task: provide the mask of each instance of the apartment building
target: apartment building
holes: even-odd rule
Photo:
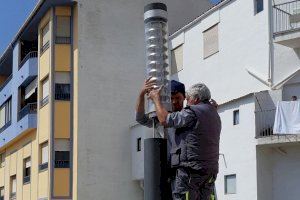
[[[299,55],[300,39],[299,35],[300,15],[300,1],[252,0],[224,0],[174,33],[170,37],[172,73],[172,78],[181,81],[188,87],[198,82],[203,82],[208,85],[212,92],[212,96],[220,105],[218,111],[222,120],[222,130],[220,144],[220,155],[219,159],[220,171],[216,182],[217,198],[223,200],[294,200],[299,199],[300,194],[298,188],[300,177],[300,153],[299,132],[292,132],[280,134],[273,131],[277,102],[290,101],[292,96],[300,97],[300,59]],[[143,138],[152,137],[151,130],[134,123],[131,127],[132,157],[132,179],[143,184]]]
[[[92,199],[131,200],[143,198],[143,191],[139,184],[131,180],[131,161],[129,124],[133,115],[135,100],[141,83],[144,78],[144,35],[143,12],[144,5],[152,1],[131,0],[87,1],[57,0],[40,0],[0,59],[0,200]],[[207,1],[194,2],[193,0],[172,0],[164,1],[169,7],[171,33],[209,8],[211,4]],[[186,10],[183,5],[191,8]]]

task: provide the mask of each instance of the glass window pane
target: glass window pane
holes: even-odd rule
[[[180,45],[180,46],[176,48],[171,51],[172,56],[171,59],[171,74],[174,74],[182,70],[183,68],[183,45]]]
[[[48,41],[49,43],[50,38],[49,23],[47,25],[46,24],[42,30],[42,43],[43,47]]]
[[[236,175],[227,175],[229,176],[225,176],[225,193],[228,194],[235,194],[236,192]]]
[[[41,152],[42,158],[41,160],[42,164],[47,163],[48,163],[48,143],[44,143],[46,144],[42,144],[42,149],[41,147],[42,154]]]
[[[44,98],[48,97],[49,93],[49,82],[48,78],[46,79],[42,82],[42,99],[46,99]]]
[[[11,179],[11,191],[12,193],[16,193],[16,176],[13,176]]]

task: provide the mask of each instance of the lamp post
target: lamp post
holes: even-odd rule
[[[145,36],[146,46],[146,66],[147,76],[154,80],[155,84],[154,88],[156,89],[162,86],[163,87],[160,94],[160,99],[162,104],[166,110],[171,111],[170,73],[169,61],[168,34],[167,6],[162,3],[152,3],[145,6],[144,11]],[[154,103],[149,99],[147,106],[147,113],[149,117],[153,119],[153,138],[145,139],[144,144],[144,200],[163,200],[167,199],[167,148],[166,129],[160,125],[157,119]]]

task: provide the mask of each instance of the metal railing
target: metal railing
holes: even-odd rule
[[[70,44],[71,42],[71,37],[56,37],[55,42],[57,44]]]
[[[55,100],[66,100],[66,101],[70,100],[70,84],[55,84]]]
[[[31,51],[33,52],[29,52],[23,59],[20,63],[19,65],[19,69],[22,68],[23,65],[31,58],[37,58],[38,56],[38,52],[36,51]]]
[[[48,102],[49,104],[49,96],[46,96],[45,98],[40,101],[40,107],[41,107],[45,106]]]
[[[39,171],[42,171],[48,168],[48,162],[46,163],[40,164],[39,167]]]
[[[24,176],[23,179],[23,184],[26,184],[30,182],[30,176]]]
[[[42,46],[40,50],[41,54],[45,52],[50,46],[50,42],[48,40],[45,45]]]
[[[35,114],[37,111],[37,103],[30,103],[28,104],[21,109],[18,114],[18,120],[20,120],[25,116],[29,114]]]
[[[255,112],[256,130],[256,138],[263,137],[265,137],[273,135],[273,129],[275,118],[276,109],[273,109],[269,110],[259,111]]]
[[[287,3],[278,4],[273,6],[273,10],[274,28],[274,34],[279,34],[287,32],[294,31],[300,29],[300,0],[293,0],[295,1],[285,2]]]
[[[55,160],[55,168],[69,168],[70,166],[70,161],[68,160]]]
[[[0,87],[0,91],[9,83],[13,76],[13,74],[11,74]]]
[[[12,192],[10,195],[10,200],[16,200],[16,192]]]

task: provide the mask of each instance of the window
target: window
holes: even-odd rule
[[[42,106],[46,105],[49,101],[49,81],[48,77],[44,79],[41,84],[42,86],[42,95],[41,106]]]
[[[68,72],[56,72],[55,75],[55,83],[56,81],[55,88],[55,99],[58,100],[70,100],[70,73]]]
[[[262,4],[264,4],[263,0],[254,0],[255,11],[255,15],[256,14],[262,11],[263,11],[264,7],[264,5]]]
[[[42,40],[41,45],[42,43],[41,52],[43,52],[47,49],[49,48],[50,36],[49,23],[47,23],[42,29],[41,31],[42,35]]]
[[[183,68],[183,45],[181,45],[177,47],[171,51],[171,75],[172,75],[182,70]]]
[[[236,194],[236,176],[235,174],[233,175],[226,175],[225,178],[225,194]]]
[[[69,16],[58,16],[57,18],[57,22],[56,43],[61,44],[70,44],[71,41],[70,40],[71,33],[70,18]]]
[[[31,161],[30,157],[25,159],[24,160],[24,170],[23,179],[23,183],[25,184],[30,182],[31,166]]]
[[[234,112],[233,110],[233,125],[238,125],[240,120],[239,119],[239,110],[235,110]]]
[[[10,178],[10,199],[12,200],[16,199],[16,175],[12,176]]]
[[[11,119],[11,98],[9,98],[5,103],[4,102],[0,108],[0,130],[2,131],[10,125]]]
[[[219,51],[218,30],[218,24],[216,24],[203,32],[203,43],[204,59],[218,52]]]
[[[0,200],[4,200],[4,187],[0,187]]]
[[[55,168],[69,168],[70,166],[70,141],[67,139],[56,139],[54,143],[55,155]]]
[[[41,171],[48,168],[48,142],[46,142],[40,145],[40,156],[41,154],[40,161],[39,170]]]
[[[138,152],[141,151],[141,138],[138,138],[137,141],[137,150]]]
[[[0,156],[0,168],[3,168],[5,165],[5,153],[1,153]]]

